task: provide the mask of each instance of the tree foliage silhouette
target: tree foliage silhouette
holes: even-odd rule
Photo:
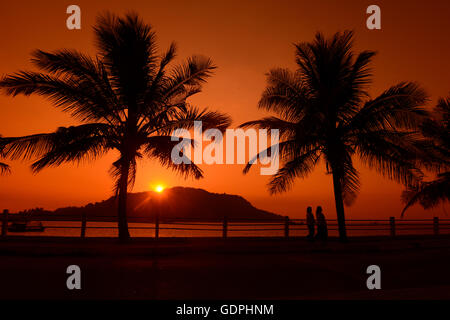
[[[423,123],[420,128],[423,136],[431,140],[434,150],[434,156],[431,163],[428,156],[425,163],[431,170],[437,173],[436,179],[431,181],[422,181],[417,185],[410,186],[402,195],[403,200],[406,204],[402,212],[402,216],[409,207],[417,203],[422,205],[426,209],[434,207],[441,202],[449,201],[450,197],[450,106],[450,96],[445,99],[443,98],[439,99],[438,103],[434,109],[432,116]]]
[[[414,184],[421,177],[421,172],[413,160],[423,151],[419,148],[421,140],[415,131],[428,113],[421,107],[427,100],[427,94],[415,83],[403,82],[391,87],[374,99],[370,98],[368,88],[371,83],[372,74],[370,64],[376,52],[364,51],[356,54],[352,51],[353,39],[353,31],[333,34],[328,40],[320,33],[316,34],[314,41],[296,44],[296,61],[298,68],[295,72],[280,68],[272,69],[267,75],[268,84],[259,102],[259,108],[277,113],[279,117],[272,116],[244,123],[240,127],[253,127],[280,130],[279,155],[283,166],[271,179],[268,186],[271,193],[283,192],[290,188],[296,177],[306,178],[322,158],[326,165],[327,172],[332,174],[336,209],[340,238],[346,240],[344,202],[349,205],[356,197],[360,186],[359,175],[352,160],[356,154],[364,164],[375,169],[387,177],[408,185]],[[245,173],[251,168],[249,163],[244,170]]]
[[[32,61],[42,72],[23,71],[4,77],[0,82],[0,86],[6,94],[14,96],[21,94],[28,95],[34,94],[46,97],[56,106],[80,121],[80,125],[58,128],[56,132],[5,139],[4,154],[12,159],[39,157],[32,163],[32,171],[37,172],[48,166],[57,166],[66,162],[76,162],[98,158],[113,149],[119,154],[110,171],[115,180],[115,192],[118,198],[118,216],[119,238],[125,240],[129,238],[126,210],[127,190],[132,187],[136,174],[136,160],[145,156],[158,159],[163,166],[168,167],[186,176],[191,176],[197,179],[202,177],[202,170],[194,164],[175,165],[171,160],[172,148],[179,142],[171,141],[171,132],[177,128],[191,129],[195,120],[203,122],[203,128],[217,128],[223,130],[230,124],[230,118],[226,115],[216,112],[198,109],[187,102],[188,98],[202,91],[202,86],[211,75],[215,67],[210,59],[202,56],[192,56],[182,64],[169,68],[176,55],[176,46],[173,42],[165,53],[158,55],[155,33],[150,25],[144,23],[137,14],[131,13],[121,17],[107,13],[98,18],[94,29],[98,54],[94,58],[74,50],[65,49],[53,52],[34,51]]]

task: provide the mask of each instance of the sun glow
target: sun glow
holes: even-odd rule
[[[154,189],[156,192],[161,193],[163,192],[165,188],[163,187],[165,186],[158,184],[160,185],[156,185]]]

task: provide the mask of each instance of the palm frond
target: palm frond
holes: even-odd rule
[[[430,118],[423,122],[420,128],[421,132],[431,147],[423,148],[425,153],[418,156],[418,160],[428,168],[437,173],[436,179],[431,181],[422,181],[414,186],[409,186],[402,196],[403,200],[406,204],[402,212],[402,217],[410,206],[419,203],[426,209],[436,206],[439,202],[448,201],[450,198],[450,148],[449,144],[450,138],[450,125],[449,121],[450,117],[450,98],[440,98]]]
[[[355,115],[347,126],[348,130],[357,130],[364,129],[368,130],[379,129],[400,129],[413,130],[417,129],[420,125],[429,115],[423,106],[428,100],[428,95],[422,88],[415,83],[409,82],[402,82],[388,89],[376,98],[365,103],[359,112]]]
[[[318,153],[318,149],[313,149],[309,151],[286,162],[271,179],[268,185],[270,194],[273,194],[287,191],[291,188],[294,181],[297,177],[304,178],[308,176],[312,171],[314,167],[320,158],[320,154]]]
[[[192,177],[196,179],[199,179],[203,177],[203,171],[186,156],[181,150],[179,155],[182,159],[182,162],[178,164],[173,163],[172,154],[173,151],[179,143],[178,141],[172,141],[170,136],[153,136],[148,138],[145,147],[145,153],[151,158],[155,158],[159,161],[162,166],[169,168],[181,175],[185,178]],[[195,144],[195,141],[191,141],[190,144]]]
[[[110,126],[102,123],[92,123],[78,126],[68,127],[60,127],[56,132],[45,134],[41,134],[19,137],[4,138],[3,147],[3,151],[4,155],[12,159],[30,159],[34,157],[39,158],[32,165],[32,169],[36,172],[41,170],[47,166],[56,166],[66,162],[88,160],[93,159],[101,155],[114,146],[113,141],[110,136]]]
[[[9,165],[8,165],[4,163],[0,162],[0,174],[7,174],[11,172]]]
[[[419,204],[426,209],[434,207],[441,202],[450,200],[450,172],[444,172],[446,173],[439,174],[435,180],[427,182],[422,182],[419,186],[412,187],[402,193],[402,199],[406,204],[401,213],[402,218],[408,208],[417,203],[421,203]]]
[[[37,67],[58,77],[63,77],[72,79],[75,83],[79,84],[84,83],[84,86],[88,87],[98,95],[104,98],[108,103],[95,106],[98,108],[103,108],[106,116],[115,116],[117,120],[117,113],[115,109],[119,104],[116,94],[113,90],[110,83],[107,72],[102,62],[98,59],[95,60],[88,56],[75,50],[62,49],[52,53],[39,50],[34,51],[32,61]]]
[[[87,82],[78,82],[74,79],[69,78],[61,79],[57,77],[34,72],[23,71],[12,75],[7,76],[0,81],[0,88],[8,95],[15,96],[21,94],[28,96],[32,94],[36,94],[46,97],[58,107],[61,107],[63,111],[68,112],[74,117],[83,121],[94,120],[107,119],[111,117],[112,113],[107,112],[109,101]]]
[[[143,100],[143,109],[145,109],[144,113],[148,114],[151,116],[155,114],[160,108],[160,104],[162,101],[162,94],[161,89],[162,81],[166,74],[166,67],[175,57],[177,48],[175,43],[171,43],[168,50],[160,57],[159,64],[159,68],[154,77],[150,77],[150,82],[147,87]]]
[[[427,150],[427,155],[432,157],[424,157],[424,164],[427,168],[437,172],[450,169],[450,98],[440,98],[430,117],[424,121],[420,127],[420,130],[424,137],[430,141],[431,146],[431,150]]]
[[[345,204],[349,206],[354,202],[359,192],[360,185],[359,178],[359,173],[353,165],[350,157],[348,160],[344,162],[343,169],[343,173],[340,177],[340,180],[342,192],[342,196]]]
[[[205,130],[214,128],[223,132],[231,125],[231,119],[228,115],[214,111],[210,111],[207,109],[202,109],[189,105],[185,105],[184,108],[173,108],[171,113],[164,112],[158,115],[158,118],[154,118],[145,125],[142,130],[151,133],[155,132],[159,134],[171,135],[172,131],[178,129],[192,129],[194,126],[194,121],[198,121],[202,123],[202,129]]]
[[[113,163],[109,170],[109,173],[113,179],[114,182],[113,187],[114,185],[113,192],[116,197],[119,193],[120,185],[122,179],[127,179],[127,190],[132,190],[135,183],[136,178],[137,166],[136,158],[128,160],[121,155],[118,160]],[[122,177],[124,165],[128,166],[128,175],[126,178]]]
[[[196,88],[201,87],[212,74],[213,71],[216,67],[210,58],[199,56],[193,56],[188,58],[186,62],[173,68],[172,73],[165,78],[161,96],[163,101],[166,101],[186,92],[192,87]]]
[[[363,163],[376,170],[388,178],[406,185],[413,185],[419,181],[423,175],[416,162],[417,157],[421,152],[420,147],[422,143],[418,134],[407,132],[400,132],[389,130],[379,130],[365,133],[357,137],[356,147],[359,155]]]
[[[282,140],[286,139],[291,138],[296,135],[297,124],[292,122],[286,121],[282,119],[273,116],[271,117],[266,117],[259,120],[249,121],[244,123],[239,126],[239,128],[247,128],[251,127],[259,129],[268,130],[268,134],[270,134],[270,130],[274,130],[275,129],[279,131],[279,138]]]
[[[338,32],[329,39],[325,39],[322,33],[317,33],[313,42],[300,43],[296,45],[296,61],[303,78],[308,84],[311,89],[316,90],[325,90],[329,91],[343,80],[345,80],[352,71],[353,53],[351,49],[353,42],[353,31],[346,31],[342,33]]]
[[[282,117],[289,121],[294,121],[299,119],[304,112],[304,109],[310,106],[311,102],[307,89],[304,85],[301,78],[297,73],[293,73],[287,69],[278,68],[276,69],[272,69],[267,75],[267,87],[264,91],[257,107],[270,111],[274,111]]]
[[[279,160],[282,161],[287,162],[291,160],[302,153],[309,151],[304,148],[301,149],[297,148],[295,140],[287,140],[275,144],[268,147],[260,151],[250,159],[244,168],[243,171],[244,174],[247,174],[251,168],[256,163],[258,159],[263,159],[267,157],[273,157],[278,156]],[[274,155],[272,154],[273,150],[278,150],[278,154]]]

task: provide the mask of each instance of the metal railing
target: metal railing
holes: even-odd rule
[[[252,236],[256,235],[266,237],[281,237],[288,238],[294,236],[305,236],[307,232],[307,227],[305,219],[291,219],[287,217],[276,219],[232,219],[225,217],[221,219],[183,218],[162,218],[158,216],[152,219],[141,217],[128,217],[130,222],[129,230],[135,230],[154,231],[140,236],[159,238],[162,232],[171,231],[169,236],[175,237],[184,232],[200,232],[202,237],[216,232],[218,237],[226,238],[232,236]],[[432,219],[396,219],[390,216],[390,219],[346,219],[346,225],[349,236],[355,235],[358,231],[362,235],[389,235],[393,237],[399,234],[431,234],[438,235],[442,233],[450,233],[450,219],[440,219],[436,216]],[[34,221],[45,221],[44,229],[49,230],[67,229],[79,230],[79,233],[70,235],[85,238],[87,230],[97,230],[90,236],[103,236],[99,230],[117,230],[117,226],[113,224],[115,216],[96,216],[83,214],[79,216],[41,217],[37,216],[33,217],[9,213],[8,210],[4,210],[1,219],[2,224],[1,235],[4,238],[8,236],[8,226],[15,222]],[[327,225],[329,231],[338,231],[337,220],[329,219]],[[56,235],[48,232],[42,232],[37,235],[50,236]],[[53,224],[57,222],[65,222],[65,224]],[[22,231],[15,233],[23,235]],[[68,226],[68,222],[73,223]],[[108,223],[112,225],[104,225]]]

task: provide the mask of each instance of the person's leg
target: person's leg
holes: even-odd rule
[[[307,237],[312,240],[314,237],[314,225],[308,225],[308,231],[309,233]]]
[[[318,229],[318,238],[321,240],[325,239],[324,238],[324,231],[322,226],[321,225]]]

